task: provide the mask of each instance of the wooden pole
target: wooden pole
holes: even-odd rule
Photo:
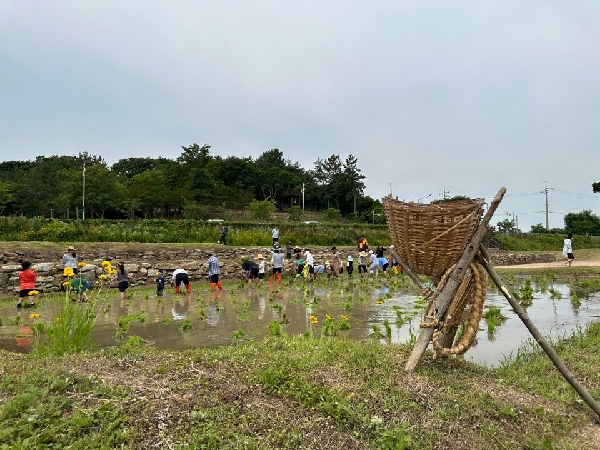
[[[491,264],[489,255],[485,247],[481,245],[478,257],[479,260],[503,295],[509,302],[512,308],[522,321],[535,339],[567,382],[572,386],[577,393],[589,406],[600,418],[600,406],[588,392],[582,387],[569,370],[560,359],[554,350],[531,321],[526,312],[510,293]]]
[[[391,249],[391,253],[394,258],[402,268],[403,273],[405,273],[422,291],[427,287],[420,278],[404,260],[398,254],[395,249]]]
[[[493,215],[500,203],[507,189],[502,187],[495,196],[473,236],[461,256],[438,295],[434,307],[435,319],[439,321],[443,320],[450,304],[459,286],[466,275],[468,267],[478,252],[479,246],[486,234],[488,225]],[[405,371],[410,372],[414,371],[423,354],[424,354],[432,338],[434,331],[434,327],[424,327],[419,334],[412,351],[405,366]]]

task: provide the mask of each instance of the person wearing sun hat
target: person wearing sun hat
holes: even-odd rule
[[[263,283],[264,277],[265,277],[266,265],[265,259],[263,255],[259,253],[257,257],[259,261],[258,266],[259,270],[258,271],[258,283]]]
[[[68,267],[72,268],[74,273],[77,274],[78,272],[78,267],[77,265],[78,261],[76,253],[76,248],[73,246],[69,246],[66,253],[63,256],[62,262],[63,268]]]
[[[349,254],[347,258],[346,271],[350,277],[353,273],[353,257],[350,255]]]

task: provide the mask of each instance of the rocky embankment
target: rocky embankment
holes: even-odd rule
[[[124,261],[126,269],[132,276],[131,286],[153,284],[158,271],[162,271],[168,276],[176,268],[184,268],[190,275],[191,280],[206,280],[205,264],[210,252],[214,253],[219,259],[221,267],[221,278],[229,279],[243,276],[241,265],[243,258],[255,259],[260,252],[269,260],[269,254],[265,249],[253,247],[217,247],[200,249],[190,248],[162,249],[121,249],[83,250],[78,253],[79,259],[87,264],[81,270],[82,276],[93,283],[103,272],[102,261],[109,260],[115,265],[119,261]],[[59,291],[64,280],[62,261],[63,252],[27,249],[20,251],[0,251],[0,293],[18,292],[19,286],[18,273],[21,268],[20,262],[24,260],[31,261],[38,274],[37,287],[47,292]],[[499,266],[546,262],[555,262],[555,256],[551,253],[511,253],[490,249],[493,264]],[[316,263],[323,263],[331,257],[330,248],[311,248]],[[350,254],[357,257],[355,248],[339,248],[344,259]],[[292,271],[294,265],[290,264],[287,270]]]

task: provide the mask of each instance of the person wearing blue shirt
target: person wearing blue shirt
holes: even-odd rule
[[[219,264],[218,258],[213,254],[209,254],[209,257],[207,263],[208,274],[210,281],[210,285],[211,291],[215,291],[217,287],[221,291],[223,288],[222,284],[219,280],[220,269]]]

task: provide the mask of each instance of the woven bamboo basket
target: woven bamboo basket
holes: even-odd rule
[[[484,199],[470,199],[447,203],[425,204],[399,201],[387,195],[383,200],[387,222],[395,249],[399,256],[417,273],[432,276],[441,277],[443,273],[458,261],[463,251],[470,240],[483,214]]]

